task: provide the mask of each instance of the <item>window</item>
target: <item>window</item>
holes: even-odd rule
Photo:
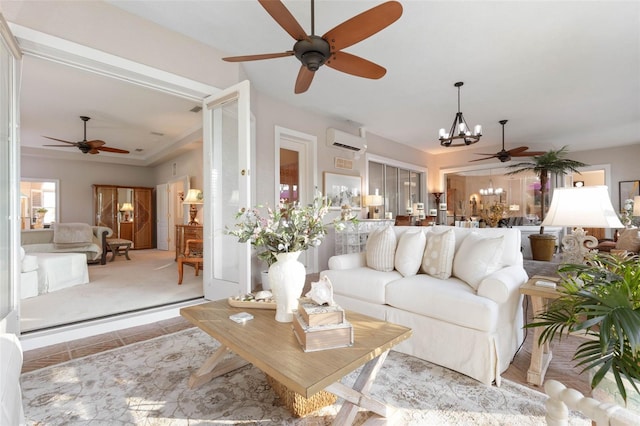
[[[377,194],[383,196],[384,204],[381,209],[381,217],[390,212],[394,218],[399,215],[417,214],[414,209],[416,203],[426,203],[426,170],[417,166],[375,156],[368,154],[368,180],[367,195],[373,195]]]

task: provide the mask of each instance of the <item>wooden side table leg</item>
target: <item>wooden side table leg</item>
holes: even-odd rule
[[[125,247],[125,256],[127,260],[132,260],[129,258],[129,254],[130,244],[127,244]]]
[[[532,350],[530,367],[527,373],[527,382],[538,386],[542,386],[545,374],[552,358],[552,354],[550,346],[548,342],[542,345],[542,346],[538,344],[539,338],[543,330],[541,327],[534,327],[534,339],[532,343]],[[538,315],[546,310],[546,302],[544,298],[536,296],[530,296],[534,312],[534,316]]]
[[[113,262],[118,254],[118,246],[116,245],[112,246],[110,246],[111,252],[112,252],[112,256],[110,260],[112,262]]]

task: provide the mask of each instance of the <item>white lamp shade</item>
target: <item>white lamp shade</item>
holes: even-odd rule
[[[380,195],[367,195],[365,198],[365,202],[367,206],[379,206],[383,205],[383,197]]]
[[[129,211],[129,212],[134,210],[132,204],[130,203],[123,203],[122,208],[121,206],[121,211]]]
[[[189,189],[188,193],[183,202],[183,204],[203,204],[203,195],[201,190],[197,189]]]
[[[541,226],[554,226],[608,228],[624,228],[624,226],[620,221],[610,201],[608,190],[606,186],[585,186],[587,187],[563,188],[554,189],[553,196],[549,210]]]
[[[634,196],[634,204],[632,216],[640,216],[640,196]]]

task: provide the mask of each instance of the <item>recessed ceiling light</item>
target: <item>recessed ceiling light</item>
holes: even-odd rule
[[[164,136],[164,133],[152,131],[150,133],[151,135],[160,136]]]
[[[189,110],[190,111],[196,113],[201,111],[202,109],[202,107],[200,106],[196,106]]]
[[[136,147],[135,152],[140,152],[144,151],[144,149],[138,148],[137,149]]]

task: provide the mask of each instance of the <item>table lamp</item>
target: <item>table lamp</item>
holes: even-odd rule
[[[587,186],[585,187],[561,188],[555,189],[549,210],[541,226],[557,226],[574,227],[573,232],[563,237],[562,241],[563,247],[563,263],[582,264],[592,248],[597,247],[598,243],[596,237],[585,235],[588,233],[581,227],[606,228],[624,228],[610,201],[608,190],[607,186]]]
[[[376,195],[367,195],[365,198],[365,203],[370,209],[369,215],[371,219],[379,219],[380,217],[379,212],[380,214],[379,206],[382,206],[384,203],[382,195],[374,194]]]
[[[187,225],[199,225],[196,219],[197,213],[198,211],[196,205],[203,205],[203,195],[201,190],[197,189],[189,189],[188,193],[183,202],[183,204],[190,204],[190,220]]]
[[[123,203],[121,208],[120,210],[124,212],[124,220],[125,222],[129,222],[130,220],[130,211],[131,213],[134,209],[131,203],[128,202],[124,202],[126,203]]]

